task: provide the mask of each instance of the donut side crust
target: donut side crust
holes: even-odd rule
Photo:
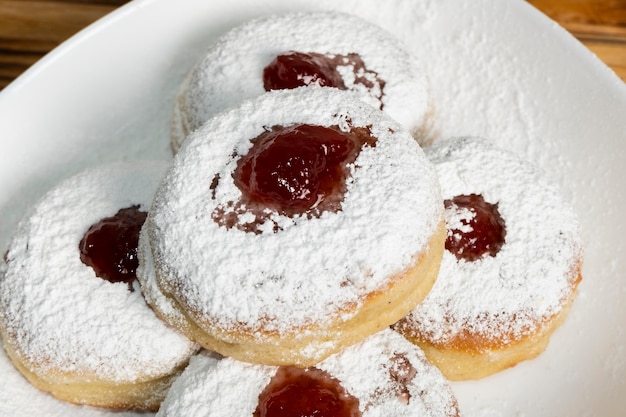
[[[183,371],[187,363],[182,364],[170,373],[153,379],[148,379],[129,382],[122,382],[103,379],[93,375],[85,375],[78,372],[75,373],[41,369],[43,364],[33,364],[21,356],[17,347],[12,345],[7,337],[5,329],[2,329],[2,336],[6,353],[13,364],[26,379],[36,388],[61,400],[78,405],[85,405],[115,410],[157,411],[174,379]]]
[[[334,318],[332,325],[294,328],[288,334],[264,331],[262,327],[252,332],[245,333],[238,329],[226,329],[207,323],[196,323],[172,295],[164,291],[163,293],[186,318],[188,322],[180,328],[190,338],[205,348],[242,361],[270,365],[289,365],[303,367],[313,366],[330,355],[356,343],[398,321],[425,298],[436,280],[443,251],[446,234],[445,223],[441,222],[427,245],[428,250],[421,254],[416,263],[403,272],[392,278],[388,286],[368,295],[361,310],[346,322],[339,316]]]
[[[504,342],[500,339],[491,339],[467,333],[461,334],[447,343],[436,343],[403,325],[396,326],[396,330],[403,334],[407,339],[421,348],[430,362],[436,365],[448,380],[457,381],[480,379],[512,367],[523,361],[534,359],[546,349],[552,335],[565,321],[576,296],[578,283],[582,280],[580,268],[569,296],[565,299],[559,312],[547,318],[537,325],[534,332],[521,338],[511,334],[506,336],[513,342]]]

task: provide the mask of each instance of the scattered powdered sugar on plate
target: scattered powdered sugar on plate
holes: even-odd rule
[[[183,363],[194,350],[193,344],[159,320],[145,302],[139,291],[130,292],[126,283],[112,283],[97,277],[92,268],[82,263],[80,257],[79,242],[89,227],[103,218],[114,215],[119,209],[138,204],[143,211],[148,209],[158,182],[167,166],[165,162],[134,162],[130,164],[120,163],[94,168],[66,180],[46,194],[19,225],[7,253],[6,271],[0,279],[0,318],[7,342],[11,343],[25,362],[33,366],[35,373],[52,371],[85,374],[121,382],[167,374]]]

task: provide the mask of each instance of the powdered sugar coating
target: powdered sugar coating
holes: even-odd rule
[[[429,97],[426,79],[420,68],[420,61],[406,52],[398,39],[374,24],[345,13],[325,11],[321,12],[294,13],[255,19],[229,31],[210,47],[202,60],[191,72],[181,87],[172,125],[173,146],[176,150],[188,134],[197,128],[214,114],[237,104],[242,100],[263,94],[263,70],[277,55],[291,51],[337,55],[359,54],[368,70],[373,71],[385,82],[381,99],[377,98],[381,92],[378,88],[370,91],[361,84],[355,83],[352,65],[339,66],[338,69],[348,89],[356,92],[361,99],[375,107],[380,108],[411,131],[422,128],[429,106]]]
[[[417,261],[417,257],[425,250],[441,219],[443,207],[434,170],[411,135],[381,112],[356,99],[349,93],[333,89],[312,88],[275,91],[245,102],[239,107],[218,115],[189,137],[179,152],[158,191],[146,224],[156,264],[162,266],[157,273],[160,288],[188,307],[195,321],[216,324],[229,329],[235,326],[254,332],[262,325],[265,330],[288,334],[296,327],[349,319],[359,308],[367,294],[387,287],[393,276],[402,272]],[[274,213],[270,217],[283,229],[275,233],[270,229],[259,235],[218,226],[210,215],[219,204],[238,200],[241,194],[231,177],[238,160],[232,154],[244,155],[251,146],[250,140],[263,132],[265,127],[296,124],[337,125],[343,128],[371,126],[371,133],[378,139],[375,147],[364,147],[354,164],[341,212],[325,212],[319,218],[289,217]],[[221,180],[212,194],[209,187],[217,174]]]
[[[363,417],[386,417],[390,416],[423,417],[449,417],[458,416],[457,403],[450,386],[438,370],[428,362],[418,348],[391,330],[382,330],[364,341],[326,359],[315,366],[338,379],[347,392],[359,399],[359,407]],[[216,417],[251,416],[258,405],[258,396],[276,372],[277,367],[249,364],[228,358],[219,359],[209,354],[201,354],[192,358],[188,367],[174,384],[156,416],[161,417],[179,417],[192,415],[198,417]],[[398,356],[406,359],[417,372],[406,386],[410,397],[408,403],[404,403],[397,395],[397,384],[391,376],[393,361]]]
[[[460,194],[481,194],[487,202],[496,203],[506,226],[505,244],[495,257],[487,256],[473,262],[458,259],[448,251],[444,251],[439,277],[426,299],[400,324],[400,328],[409,333],[415,332],[435,343],[449,341],[463,331],[505,344],[536,331],[542,323],[561,311],[574,290],[582,257],[582,240],[577,219],[572,209],[561,198],[557,189],[547,182],[539,171],[513,154],[500,149],[487,139],[467,137],[443,141],[426,150],[427,155],[434,163],[441,183],[443,198],[448,199]],[[447,211],[448,226],[467,214],[466,210]]]
[[[35,367],[32,371],[42,377],[41,372],[76,373],[87,380],[102,379],[123,383],[155,378],[169,374],[187,361],[196,347],[179,333],[161,322],[146,304],[139,291],[130,292],[126,283],[113,283],[97,277],[92,269],[80,260],[79,242],[89,227],[103,218],[114,215],[119,209],[135,205],[147,212],[158,183],[167,166],[166,162],[132,162],[111,164],[86,171],[64,181],[45,195],[19,225],[7,253],[6,272],[0,280],[0,321],[8,343],[16,347],[19,357]]]
[[[177,328],[180,328],[186,325],[187,319],[172,305],[172,301],[163,294],[158,287],[154,262],[147,233],[143,227],[139,240],[137,255],[138,253],[139,264],[137,270],[137,279],[141,287],[141,291],[147,303],[155,309],[158,315],[166,322]]]

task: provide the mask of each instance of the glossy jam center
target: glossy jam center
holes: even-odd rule
[[[374,145],[374,140],[368,132],[355,130],[344,132],[334,128],[311,125],[294,125],[287,127],[276,127],[253,140],[253,145],[247,154],[240,158],[233,176],[236,184],[244,195],[245,203],[271,209],[289,216],[304,213],[312,209],[338,211],[346,189],[346,180],[349,174],[348,164],[354,162],[364,144]]]
[[[336,66],[333,61],[324,55],[315,53],[289,52],[277,56],[269,65],[264,68],[263,75],[264,87],[266,91],[272,90],[291,89],[303,86],[314,85],[332,87],[342,89],[346,88],[342,77],[337,70]]]
[[[137,249],[140,230],[148,214],[139,210],[139,206],[132,206],[120,210],[113,216],[105,218],[94,224],[89,228],[79,243],[80,257],[83,263],[93,268],[97,276],[112,282],[126,282],[132,290],[132,281],[136,279],[136,271],[138,264]]]
[[[258,417],[361,417],[358,399],[346,392],[337,379],[333,378],[327,373],[315,368],[302,369],[293,367],[280,367],[269,383],[259,396],[259,402],[253,416]]]
[[[482,196],[477,194],[459,195],[444,201],[448,234],[445,247],[459,259],[463,259],[467,261],[474,261],[488,255],[495,256],[505,243],[506,230],[505,223],[498,210],[498,204],[487,203]]]

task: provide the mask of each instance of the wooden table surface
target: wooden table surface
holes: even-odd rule
[[[84,27],[129,1],[127,0],[40,0],[36,1],[22,0],[0,0],[0,90],[45,54],[66,39]],[[622,80],[626,81],[626,0],[527,0],[533,5],[559,23],[580,40],[615,72]]]

